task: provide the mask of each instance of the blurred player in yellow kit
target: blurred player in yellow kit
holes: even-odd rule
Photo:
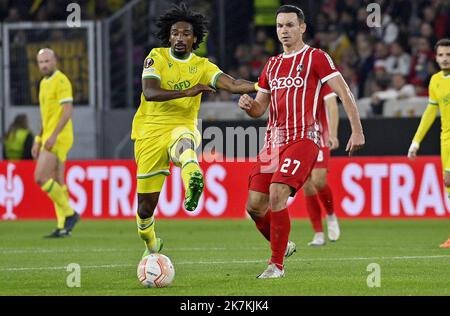
[[[35,172],[35,181],[48,195],[54,204],[57,220],[57,227],[47,238],[55,238],[68,236],[79,219],[79,215],[70,207],[67,189],[64,183],[64,171],[67,155],[73,144],[73,129],[72,124],[73,102],[72,87],[70,81],[62,72],[57,69],[57,56],[51,49],[45,48],[39,51],[37,57],[38,66],[44,77],[40,82],[39,99],[42,124],[41,134],[36,137],[32,150],[32,155],[37,161]]]
[[[429,87],[429,104],[424,113],[417,131],[414,137],[407,156],[411,159],[415,158],[421,142],[434,121],[439,111],[441,114],[441,156],[444,175],[444,183],[450,200],[450,39],[441,39],[436,45],[436,60],[440,67],[441,71],[434,75],[431,79]],[[450,248],[450,237],[447,241],[440,245],[441,248]]]
[[[155,221],[153,215],[166,177],[169,173],[169,161],[182,168],[182,178],[186,191],[184,206],[188,211],[194,211],[202,194],[204,185],[202,173],[199,166],[195,150],[200,145],[201,137],[196,124],[202,93],[211,93],[220,88],[238,94],[256,92],[257,84],[243,80],[236,80],[223,72],[206,58],[196,56],[192,51],[198,48],[206,33],[206,21],[204,16],[190,10],[185,4],[179,6],[175,6],[160,17],[157,24],[159,31],[157,36],[161,41],[163,47],[153,49],[145,60],[142,78],[143,91],[140,106],[133,120],[132,138],[135,142],[135,157],[137,165],[137,186],[138,198],[137,223],[139,236],[143,239],[146,246],[145,254],[161,251],[163,241],[155,236]]]

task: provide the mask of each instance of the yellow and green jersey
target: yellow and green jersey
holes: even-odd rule
[[[72,103],[73,101],[72,86],[68,78],[60,71],[56,70],[53,75],[47,78],[43,78],[40,83],[39,95],[40,109],[42,121],[42,129],[43,127],[42,139],[43,145],[52,134],[57,127],[63,112],[63,105],[67,103]],[[58,141],[63,142],[69,142],[73,140],[73,134],[72,119],[68,122],[58,136]]]
[[[429,104],[423,116],[418,129],[414,137],[413,142],[420,144],[434,120],[439,110],[441,114],[441,142],[445,142],[450,141],[450,75],[445,76],[443,71],[442,71],[432,76],[429,87]]]
[[[216,65],[212,63],[206,58],[196,56],[193,52],[187,59],[179,59],[173,55],[170,48],[155,48],[149,54],[144,63],[142,78],[154,78],[160,80],[160,87],[165,90],[186,90],[198,84],[210,85],[215,88],[216,82],[222,72]],[[161,102],[151,101],[146,101],[142,93],[140,106],[135,115],[133,122],[132,135],[132,139],[142,139],[163,134],[170,131],[179,126],[185,126],[192,131],[195,127],[201,100],[201,94],[193,97],[180,98]]]

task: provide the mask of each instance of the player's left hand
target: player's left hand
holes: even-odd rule
[[[53,135],[49,137],[44,146],[44,147],[47,151],[51,151],[51,150],[54,146],[56,142],[56,137],[57,136]]]
[[[355,152],[359,150],[364,146],[365,142],[365,138],[363,133],[355,133],[355,132],[351,134],[349,141],[346,148],[346,151],[349,152],[349,153],[350,158],[353,154]]]
[[[339,145],[339,141],[337,137],[333,136],[330,135],[329,140],[329,144],[330,150],[334,150],[338,149],[340,144]]]
[[[413,142],[410,147],[407,155],[408,159],[413,160],[417,157],[417,153],[419,149],[419,144]]]

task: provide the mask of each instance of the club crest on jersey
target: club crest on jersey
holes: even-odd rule
[[[144,68],[149,68],[154,64],[154,60],[152,58],[148,58],[145,60],[145,64]]]
[[[194,74],[197,73],[197,66],[189,66],[189,72],[190,74]]]
[[[303,69],[303,64],[299,64],[297,67],[297,73],[300,73]]]

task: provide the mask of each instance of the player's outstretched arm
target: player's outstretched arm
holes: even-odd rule
[[[145,78],[142,80],[143,92],[146,101],[154,101],[159,102],[171,100],[180,98],[189,97],[193,97],[201,93],[208,93],[215,92],[214,89],[206,85],[198,84],[188,89],[184,90],[166,90],[161,88],[159,79],[149,78]]]
[[[257,83],[252,82],[242,79],[235,79],[229,75],[225,73],[222,73],[219,77],[217,81],[216,86],[218,89],[222,89],[236,94],[243,94],[256,92],[256,88],[255,84]]]
[[[258,92],[255,100],[246,94],[242,95],[239,100],[239,105],[241,109],[245,110],[250,117],[254,118],[258,118],[262,116],[266,112],[267,108],[270,103],[270,95],[262,92]]]
[[[350,121],[352,132],[348,143],[346,149],[349,153],[349,156],[352,156],[354,152],[355,152],[364,146],[365,142],[365,139],[361,123],[359,114],[354,97],[345,81],[341,75],[338,75],[326,81],[333,90],[339,97],[343,105],[347,115]]]
[[[422,117],[418,128],[408,151],[408,158],[412,160],[416,158],[421,142],[432,125],[437,115],[439,110],[438,106],[433,104],[429,104],[426,109]]]

